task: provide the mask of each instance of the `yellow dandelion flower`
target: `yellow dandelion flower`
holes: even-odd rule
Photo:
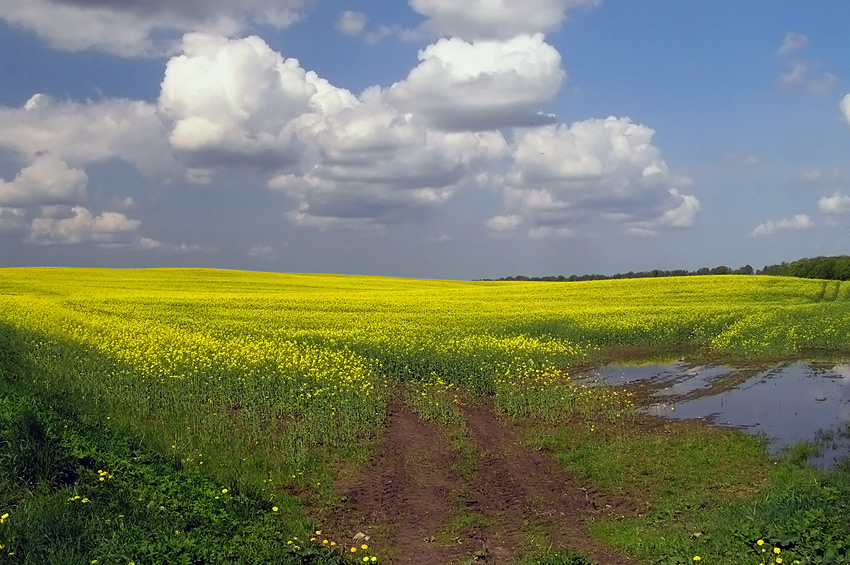
[[[273,506],[272,509],[273,512],[278,512],[279,508],[277,506]]]
[[[229,492],[227,488],[223,488],[221,491],[222,494],[227,494]]]
[[[760,546],[764,545],[764,543],[765,543],[763,539],[758,539],[760,540],[757,540],[756,544]]]
[[[779,554],[781,553],[781,549],[777,547],[774,547],[773,551],[775,554]]]
[[[350,550],[351,553],[355,553],[357,550],[357,548],[355,547],[351,547]]]

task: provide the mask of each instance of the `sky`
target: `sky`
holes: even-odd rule
[[[850,1],[803,1],[537,0],[4,0],[0,6],[0,266],[195,267],[460,279],[579,274],[751,265],[756,268],[804,257],[850,254]]]

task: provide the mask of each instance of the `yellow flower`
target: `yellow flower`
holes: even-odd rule
[[[376,556],[372,556],[370,559],[371,562],[375,562],[377,561],[377,557]]]
[[[364,562],[368,562],[369,561],[369,557],[368,556],[364,556],[363,559]]]
[[[698,562],[701,561],[701,557],[699,556],[694,556],[693,560],[694,562]]]
[[[756,543],[760,546],[764,545],[764,543],[765,543],[763,539],[759,539]]]
[[[272,509],[273,512],[278,512],[279,508],[277,506],[273,506]]]
[[[364,544],[362,544],[361,547],[361,549],[365,550],[368,549],[368,545]]]
[[[321,535],[322,531],[320,530],[316,530],[315,533],[317,535]]]
[[[783,561],[781,557],[777,557],[775,561],[777,564],[781,564]]]
[[[226,494],[228,493],[228,489],[227,488],[223,488],[221,491],[222,494]]]
[[[777,554],[781,553],[781,549],[777,547],[776,546],[773,550],[774,553]]]
[[[353,553],[357,551],[357,548],[355,547],[351,547],[349,551]]]

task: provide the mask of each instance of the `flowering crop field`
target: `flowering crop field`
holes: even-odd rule
[[[57,341],[80,346],[109,361],[109,374],[79,373],[77,384],[96,401],[121,406],[131,401],[137,414],[173,413],[188,421],[216,411],[244,415],[253,433],[268,441],[265,425],[283,421],[278,442],[344,444],[381,426],[388,383],[441,381],[478,394],[494,395],[503,410],[551,415],[583,407],[581,394],[568,385],[564,369],[610,346],[696,346],[720,353],[743,355],[782,355],[805,349],[844,350],[850,343],[850,287],[847,283],[761,276],[722,276],[619,280],[576,283],[466,282],[327,275],[271,274],[212,270],[121,270],[24,268],[0,270],[0,322],[40,338],[30,342],[33,355]]]
[[[850,342],[850,287],[847,283],[767,276],[716,276],[598,281],[575,283],[437,281],[337,275],[277,274],[195,269],[140,270],[23,268],[0,270],[0,322],[21,356],[38,369],[37,390],[63,391],[94,415],[143,432],[187,466],[204,469],[223,480],[246,474],[279,500],[294,488],[332,497],[329,467],[322,462],[374,439],[384,425],[389,398],[400,384],[424,392],[454,389],[493,397],[499,411],[556,422],[575,414],[613,419],[629,414],[630,399],[620,390],[571,384],[569,366],[604,357],[609,348],[694,348],[719,355],[780,357],[810,350],[846,351]]]

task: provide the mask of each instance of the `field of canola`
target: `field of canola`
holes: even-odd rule
[[[170,442],[194,453],[200,449],[197,430],[230,434],[292,454],[289,466],[297,469],[315,446],[339,447],[374,433],[383,423],[388,389],[394,382],[439,383],[494,397],[503,411],[555,419],[581,409],[609,409],[616,415],[628,401],[605,391],[570,386],[566,368],[610,346],[698,346],[717,353],[741,355],[781,355],[804,349],[842,350],[850,343],[850,284],[764,276],[726,276],[602,281],[562,284],[437,281],[330,275],[270,274],[212,270],[121,270],[24,268],[0,270],[0,322],[31,335],[29,351],[44,364],[61,364],[69,349],[55,350],[57,342],[98,354],[99,367],[80,371],[66,383],[105,410],[169,429]]]
[[[332,499],[330,459],[357,455],[355,447],[373,440],[384,425],[388,400],[401,383],[439,413],[442,393],[453,388],[493,397],[500,412],[557,422],[576,414],[617,419],[630,414],[631,400],[622,390],[572,385],[569,366],[604,357],[609,347],[680,348],[734,356],[782,356],[810,350],[847,351],[850,340],[850,287],[848,283],[761,276],[720,276],[553,283],[433,281],[334,275],[274,274],[211,270],[24,269],[0,269],[0,324],[16,337],[17,349],[37,370],[36,389],[62,392],[79,401],[84,411],[145,433],[189,467],[201,468],[224,483],[238,475],[259,483],[284,512],[301,512],[283,500],[292,489]]]
[[[0,322],[54,340],[81,344],[115,362],[113,375],[100,375],[88,384],[102,397],[132,398],[139,402],[184,400],[272,412],[324,414],[330,426],[344,418],[346,429],[369,427],[375,414],[380,413],[387,382],[440,380],[508,403],[517,390],[560,381],[563,369],[608,346],[646,346],[695,345],[715,352],[749,356],[792,353],[802,349],[845,350],[850,342],[850,285],[829,281],[749,276],[701,277],[604,281],[567,284],[460,282],[324,275],[268,274],[207,270],[131,270],[9,269],[0,272]]]

